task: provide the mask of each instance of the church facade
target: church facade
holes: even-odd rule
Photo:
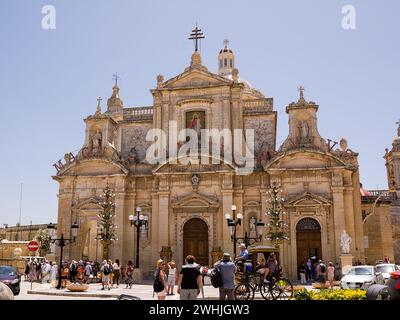
[[[168,80],[159,74],[155,87],[151,90],[154,105],[142,107],[125,107],[120,95],[117,77],[105,112],[101,110],[100,99],[95,113],[84,120],[86,124],[85,140],[81,149],[76,155],[69,153],[55,164],[58,173],[53,177],[59,184],[58,235],[70,236],[70,226],[75,221],[79,223],[78,241],[64,250],[67,259],[102,259],[101,242],[97,240],[97,215],[101,209],[99,201],[104,188],[108,185],[115,192],[117,236],[111,247],[111,259],[119,258],[123,264],[134,259],[136,252],[136,234],[128,218],[139,206],[149,222],[149,228],[140,233],[140,266],[145,271],[152,271],[158,258],[174,259],[181,266],[187,254],[193,254],[199,262],[210,265],[222,256],[223,252],[233,252],[231,234],[224,215],[232,213],[232,204],[244,217],[237,231],[237,236],[254,235],[254,220],[267,222],[267,192],[273,184],[280,186],[283,193],[289,236],[280,246],[281,263],[288,276],[295,278],[300,263],[312,257],[326,261],[340,262],[341,251],[340,236],[344,229],[351,238],[350,251],[355,260],[368,261],[368,251],[365,247],[367,230],[363,224],[363,205],[370,209],[373,202],[362,204],[358,154],[349,148],[345,138],[338,143],[320,136],[318,129],[317,114],[319,105],[304,98],[304,89],[300,87],[298,101],[288,104],[286,111],[289,121],[289,135],[281,146],[276,145],[277,113],[274,109],[272,98],[264,95],[239,76],[234,54],[226,42],[218,57],[218,72],[213,73],[204,66],[199,51],[193,53],[190,64],[182,73]],[[187,142],[187,137],[174,139],[172,133],[190,128],[199,138],[203,129],[238,130],[245,136],[246,130],[253,129],[255,142],[250,144],[255,159],[251,171],[242,170],[235,160],[226,161],[222,150],[217,161],[210,153],[202,154],[203,161],[180,161],[178,150]],[[167,139],[157,139],[167,154],[156,163],[148,158],[154,136],[148,134],[151,129],[161,129]],[[394,260],[393,246],[385,243],[374,254]],[[392,234],[391,225],[382,225],[382,233],[378,236]],[[217,141],[217,145],[225,150],[225,143]],[[371,237],[368,249],[375,244]],[[262,244],[270,243],[263,238]]]

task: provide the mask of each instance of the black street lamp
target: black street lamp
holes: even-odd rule
[[[226,218],[228,227],[230,227],[231,233],[231,238],[233,242],[234,250],[234,256],[236,259],[236,243],[240,240],[245,242],[246,248],[247,248],[251,240],[256,241],[254,242],[259,242],[262,240],[262,236],[264,231],[264,228],[265,224],[261,221],[263,220],[256,221],[255,226],[256,224],[256,229],[257,237],[250,237],[246,231],[244,237],[237,237],[236,234],[237,225],[241,225],[241,220],[243,219],[243,215],[239,213],[238,213],[236,217],[236,206],[232,204],[232,217],[230,214],[226,214],[225,217]]]
[[[148,228],[148,217],[149,216],[140,214],[141,212],[141,207],[137,207],[136,210],[136,215],[131,215],[130,214],[129,219],[131,226],[135,226],[136,228],[137,237],[136,242],[136,259],[135,268],[139,269],[139,249],[140,231],[142,227],[143,226],[146,232]]]
[[[54,238],[55,232],[55,226],[51,223],[47,226],[48,232],[51,240],[50,241],[60,247],[60,259],[58,277],[58,282],[57,289],[61,289],[61,283],[62,279],[61,278],[62,268],[63,248],[67,245],[75,242],[76,240],[78,230],[79,226],[76,222],[72,224],[71,228],[71,232],[72,238],[64,238],[63,232],[61,235],[61,238]]]

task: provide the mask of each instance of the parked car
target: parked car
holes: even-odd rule
[[[382,275],[375,266],[364,265],[360,266],[355,266],[351,267],[347,273],[342,278],[340,282],[340,287],[343,289],[362,289],[366,290],[370,286],[374,284],[383,284],[384,282]]]
[[[377,266],[376,264],[377,271],[381,273],[384,280],[385,283],[390,277],[390,273],[393,272],[398,271],[400,270],[397,265],[393,264],[378,264]]]
[[[9,266],[0,266],[0,281],[5,284],[11,289],[14,294],[14,295],[18,295],[20,292],[20,287],[21,277],[17,269],[13,267]]]

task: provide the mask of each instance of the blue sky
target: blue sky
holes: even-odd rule
[[[121,77],[120,92],[125,106],[152,105],[152,99],[149,90],[155,86],[157,74],[163,74],[166,79],[177,75],[188,65],[194,45],[186,39],[196,21],[207,36],[202,44],[203,63],[213,72],[217,67],[217,56],[225,36],[229,38],[241,76],[269,97],[273,97],[278,116],[277,144],[282,143],[288,131],[285,106],[298,98],[297,86],[301,84],[306,87],[305,97],[319,104],[319,131],[323,137],[338,140],[346,136],[350,148],[360,153],[359,158],[362,182],[368,188],[386,188],[386,174],[383,157],[386,147],[390,147],[396,131],[395,121],[400,118],[399,59],[400,2],[395,0],[378,1],[368,0],[324,1],[320,0],[242,1],[190,1],[66,0],[27,1],[1,0],[0,5],[0,84],[2,121],[0,127],[2,142],[0,183],[0,224],[18,222],[20,182],[23,184],[22,223],[46,223],[57,220],[57,183],[50,178],[56,171],[51,165],[68,151],[76,151],[82,146],[84,135],[83,118],[95,112],[98,96],[103,96],[103,102],[111,94],[112,74],[117,71]],[[341,27],[342,7],[347,4],[354,5],[357,15],[357,30],[345,30]],[[56,8],[56,30],[45,30],[41,28],[42,7],[49,4]]]

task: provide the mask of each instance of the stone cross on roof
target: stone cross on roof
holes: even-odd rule
[[[200,39],[204,39],[205,37],[203,33],[202,34],[202,30],[197,27],[197,24],[196,26],[192,31],[189,38],[187,39],[191,40],[195,40],[195,52],[199,51],[198,50],[198,44]]]
[[[305,90],[304,86],[300,85],[298,88],[299,93],[300,91],[300,95],[299,99],[304,99],[304,90]]]
[[[118,75],[117,71],[113,76],[113,78],[115,81],[115,86],[118,86],[118,80],[121,79]]]

